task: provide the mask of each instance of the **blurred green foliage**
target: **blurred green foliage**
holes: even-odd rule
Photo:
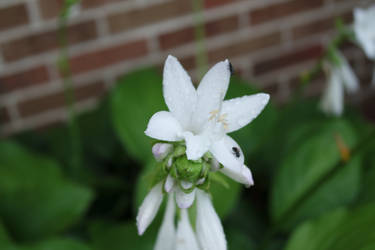
[[[11,250],[111,250],[130,249],[151,250],[164,212],[159,212],[156,220],[141,238],[136,234],[135,219],[138,206],[151,187],[150,180],[156,165],[151,153],[152,140],[144,135],[148,120],[155,112],[166,109],[162,95],[162,78],[156,69],[147,68],[124,76],[95,110],[79,116],[76,120],[82,146],[82,165],[77,172],[72,173],[69,167],[70,148],[69,127],[61,126],[41,131],[30,131],[0,142],[0,249]],[[271,102],[256,120],[238,132],[231,134],[243,149],[247,165],[253,170],[255,186],[248,190],[224,176],[219,176],[230,186],[221,185],[222,181],[212,182],[213,204],[223,221],[230,249],[287,249],[373,249],[374,241],[375,187],[375,145],[368,133],[374,129],[374,125],[368,122],[353,108],[341,118],[332,118],[321,115],[316,100],[306,100],[301,98],[278,108]],[[260,92],[254,86],[233,76],[226,99]],[[353,154],[347,159],[343,158],[342,146]],[[370,142],[358,148],[365,141]]]

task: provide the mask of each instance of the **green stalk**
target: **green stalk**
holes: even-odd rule
[[[196,45],[196,63],[200,77],[204,77],[203,76],[207,70],[208,66],[208,59],[206,50],[205,39],[205,34],[204,17],[203,13],[204,9],[203,1],[201,0],[193,0],[194,22],[195,26],[194,29]]]
[[[301,75],[300,79],[300,83],[298,87],[294,92],[291,99],[292,102],[298,100],[302,95],[304,90],[311,82],[323,69],[324,62],[327,60],[329,61],[332,60],[332,51],[340,47],[344,42],[349,41],[354,41],[354,34],[352,30],[345,27],[342,23],[341,19],[336,19],[336,25],[339,31],[339,32],[330,42],[325,49],[323,55],[319,58],[317,62],[311,70]]]
[[[80,169],[82,166],[82,148],[81,144],[79,127],[76,120],[76,116],[74,108],[75,99],[72,78],[71,67],[70,69],[68,50],[68,45],[69,45],[67,33],[67,23],[69,16],[70,11],[73,6],[79,2],[78,0],[66,0],[62,10],[59,17],[59,32],[58,37],[60,49],[60,53],[58,61],[58,65],[59,69],[63,76],[64,88],[65,99],[66,103],[66,107],[68,111],[68,120],[69,134],[71,142],[71,157],[69,160],[69,170],[72,175],[73,176],[78,178],[80,175]]]

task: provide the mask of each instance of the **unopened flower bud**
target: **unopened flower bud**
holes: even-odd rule
[[[156,143],[152,148],[152,152],[157,162],[162,160],[172,151],[173,147],[171,144],[165,143]]]

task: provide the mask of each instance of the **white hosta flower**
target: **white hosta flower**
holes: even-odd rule
[[[169,194],[167,205],[166,209],[162,224],[159,230],[154,250],[175,250],[175,244],[176,232],[174,223],[175,215],[175,203],[174,199],[173,194]]]
[[[226,240],[220,220],[213,207],[208,191],[211,172],[219,171],[231,178],[249,187],[254,184],[250,169],[244,163],[244,156],[240,147],[227,133],[235,131],[245,126],[258,116],[270,99],[268,94],[257,94],[224,101],[231,73],[231,66],[228,60],[217,63],[203,78],[197,90],[193,85],[188,75],[176,58],[169,56],[166,61],[164,69],[163,88],[164,99],[170,111],[159,111],[152,116],[148,124],[145,134],[153,138],[164,142],[155,144],[152,149],[154,155],[159,165],[159,170],[163,180],[153,188],[146,197],[139,210],[137,221],[138,231],[141,236],[155,216],[162,200],[163,190],[169,195],[168,204],[154,250],[188,250],[226,250]],[[196,199],[197,219],[195,233],[189,222],[187,209],[191,207]],[[176,230],[174,225],[175,213],[175,203],[180,210],[180,219]]]
[[[227,248],[226,240],[223,228],[219,218],[215,211],[210,198],[208,194],[203,191],[199,190],[197,192],[197,207],[196,226],[197,236],[202,249],[207,250],[226,250]]]
[[[236,180],[248,186],[252,185],[253,181],[251,178],[250,170],[244,165],[244,159],[243,154],[238,144],[230,137],[226,134],[237,130],[245,126],[258,116],[269,100],[269,95],[263,93],[251,95],[224,101],[225,94],[228,88],[231,72],[231,67],[228,60],[223,61],[218,63],[207,72],[197,89],[193,86],[190,78],[176,58],[172,56],[168,56],[164,66],[163,89],[164,99],[170,111],[159,111],[152,116],[146,129],[145,134],[155,139],[171,142],[184,141],[186,145],[186,154],[188,160],[198,160],[207,152],[211,152],[214,157],[224,166],[223,173]]]
[[[369,59],[375,60],[375,28],[374,30],[375,22],[375,4],[367,9],[358,8],[354,10],[354,29],[357,40],[361,46],[364,50]]]
[[[325,65],[328,75],[328,82],[321,101],[321,108],[325,113],[334,115],[339,116],[343,113],[344,105],[344,89],[349,93],[355,93],[359,88],[359,82],[357,78],[346,59],[342,54],[338,53],[337,52],[337,56],[340,61],[340,65],[336,65],[330,64]]]
[[[180,219],[178,224],[176,242],[176,246],[175,250],[198,250],[200,249],[194,232],[192,228],[188,217],[188,213],[186,209],[181,209],[180,212]]]
[[[375,5],[373,5],[367,9],[358,8],[354,10],[354,28],[356,39],[360,45],[363,49],[365,53],[370,60],[375,61]],[[375,86],[375,68],[374,68],[372,80],[372,86]]]

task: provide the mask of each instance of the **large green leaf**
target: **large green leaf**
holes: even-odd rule
[[[337,135],[349,148],[353,148],[356,142],[356,136],[349,124],[341,120],[337,120],[321,124],[317,132],[309,136],[304,135],[304,140],[298,140],[301,141],[289,153],[282,163],[274,181],[271,196],[271,213],[273,221],[277,223],[283,222],[282,228],[289,228],[303,220],[317,216],[329,210],[351,202],[355,197],[359,189],[360,177],[360,158],[354,158],[347,164],[332,175],[331,172],[341,159],[340,152],[337,143]],[[323,182],[320,181],[325,178]]]
[[[136,227],[135,222],[129,223],[115,224],[107,222],[98,222],[93,224],[90,228],[90,235],[92,239],[93,245],[93,249],[98,250],[122,250],[127,249],[148,250],[152,250],[156,239],[157,228],[152,224],[143,236],[138,235]]]
[[[314,221],[310,221],[305,223],[296,229],[286,247],[286,250],[354,250],[352,249],[365,250],[374,249],[375,245],[375,232],[374,228],[375,220],[375,204],[374,203],[360,207],[352,211],[341,209],[325,215]]]
[[[128,152],[142,163],[146,163],[151,157],[151,139],[144,134],[148,122],[152,115],[157,112],[163,110],[167,110],[162,95],[162,79],[160,74],[154,69],[145,69],[129,74],[122,78],[113,90],[111,94],[111,102],[112,118],[115,129],[123,144]]]
[[[29,152],[18,145],[10,142],[0,142],[0,194],[1,198],[0,207],[0,215],[3,219],[4,223],[13,236],[21,240],[35,240],[49,236],[61,231],[69,227],[77,222],[87,209],[93,196],[91,190],[65,179],[62,174],[60,168],[57,163],[40,155],[36,155]]]
[[[237,204],[240,196],[243,185],[240,184],[225,176],[221,174],[217,173],[217,174],[221,175],[224,179],[228,186],[225,186],[220,183],[215,181],[211,182],[210,191],[212,195],[213,203],[215,209],[219,216],[223,219],[230,213]]]
[[[85,244],[79,241],[71,239],[51,239],[49,240],[43,241],[35,244],[31,246],[24,246],[17,248],[20,250],[90,250],[92,249]]]
[[[263,148],[265,146],[269,145],[271,140],[270,138],[272,135],[271,131],[272,131],[277,117],[277,113],[275,108],[271,101],[255,120],[253,120],[250,124],[231,134],[230,134],[239,144],[246,155],[253,154],[258,154]],[[225,99],[229,99],[255,94],[261,92],[248,83],[234,76],[231,80],[229,88]],[[272,102],[272,96],[271,99]]]

